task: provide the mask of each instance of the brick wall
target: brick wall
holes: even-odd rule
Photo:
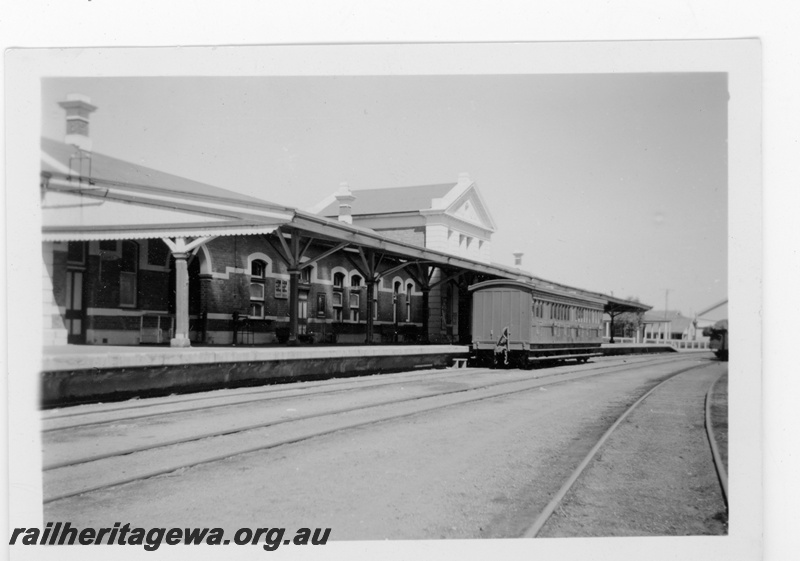
[[[235,312],[246,316],[250,303],[250,274],[247,257],[257,253],[266,255],[272,263],[264,282],[264,312],[268,319],[251,322],[260,334],[273,333],[276,327],[289,325],[289,299],[275,297],[276,281],[288,278],[287,266],[262,236],[218,237],[206,246],[211,271],[207,270],[206,253],[190,265],[190,312],[195,318],[191,327],[196,341],[202,330],[199,314],[206,313],[215,316],[207,319],[205,330],[223,335],[214,339],[220,343],[233,329],[229,317]],[[86,289],[85,307],[101,309],[86,319],[88,343],[135,344],[139,335],[140,315],[143,310],[174,311],[174,272],[139,269],[137,280],[137,306],[124,308],[120,306],[120,260],[90,253],[87,258],[84,282]],[[333,303],[332,269],[341,267],[348,271],[354,271],[352,263],[341,252],[314,264],[310,284],[301,285],[308,293],[308,330],[323,335],[332,331]],[[66,243],[59,250],[45,251],[44,273],[46,290],[45,297],[53,300],[45,325],[62,330],[61,341],[66,337],[63,319],[58,311],[58,305],[65,306]],[[378,317],[376,325],[393,323],[392,282],[395,276],[401,277],[404,288],[411,279],[403,270],[381,282],[382,289],[378,291]],[[349,319],[349,295],[352,290],[359,294],[360,323],[349,328],[363,333],[368,314],[366,287],[356,288],[344,287],[342,308],[344,321]],[[422,296],[412,296],[412,322],[421,323]],[[398,297],[398,324],[406,324],[406,293]],[[317,317],[318,294],[326,294],[324,317]],[[310,258],[324,251],[328,247],[311,247],[307,253]],[[408,230],[409,235],[423,236],[422,229]],[[201,275],[200,260],[206,261]]]

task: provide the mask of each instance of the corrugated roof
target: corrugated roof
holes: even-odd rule
[[[454,188],[455,183],[358,190],[351,191],[355,199],[352,204],[352,215],[358,215],[383,214],[409,212],[431,208],[432,199],[441,198]],[[328,217],[338,216],[339,210],[338,203],[335,199],[317,214]]]
[[[91,179],[107,181],[132,190],[165,191],[170,193],[186,195],[191,198],[218,199],[250,205],[255,204],[270,206],[285,209],[286,207],[257,198],[192,180],[105,155],[97,152],[91,152]],[[48,155],[57,163],[69,168],[70,158],[76,151],[75,147],[62,142],[42,137],[41,147],[44,153]],[[64,169],[60,169],[45,159],[42,163],[42,171],[54,173],[64,173]]]

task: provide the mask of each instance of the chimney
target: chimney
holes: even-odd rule
[[[514,256],[514,263],[515,267],[521,267],[522,265],[522,258],[524,254],[524,253],[520,251],[516,251],[511,254]]]
[[[89,135],[89,114],[96,110],[96,107],[90,104],[90,98],[80,94],[67,94],[67,100],[59,103],[60,106],[66,110],[66,130],[65,143],[73,145],[84,151],[91,151],[91,141]]]
[[[339,211],[338,220],[349,224],[353,224],[352,215],[352,203],[355,199],[351,191],[347,182],[340,183],[340,188],[336,195],[336,198],[339,203]]]

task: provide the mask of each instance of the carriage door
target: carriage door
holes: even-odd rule
[[[85,344],[86,314],[84,293],[84,275],[86,264],[86,244],[82,242],[68,242],[66,287],[65,310],[65,321],[68,335],[67,342],[71,344]]]

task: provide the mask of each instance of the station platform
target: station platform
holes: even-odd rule
[[[454,359],[468,357],[468,347],[455,345],[288,346],[246,347],[204,347],[174,348],[162,346],[108,346],[69,345],[43,348],[41,405],[48,407],[96,401],[109,401],[240,386],[396,372],[418,368],[443,368],[453,365]]]
[[[666,343],[603,343],[601,346],[604,356],[614,356],[632,354],[672,353],[673,352],[686,353],[711,352],[708,348],[698,345],[694,345],[690,342],[684,342],[680,341],[678,344]]]
[[[173,348],[165,346],[114,346],[67,345],[43,348],[41,406],[50,407],[100,401],[110,401],[242,386],[397,372],[423,368],[443,368],[466,363],[470,348],[460,345],[318,345],[239,347],[201,346],[186,348]],[[602,354],[607,356],[677,352],[671,345],[638,344],[602,344]]]

